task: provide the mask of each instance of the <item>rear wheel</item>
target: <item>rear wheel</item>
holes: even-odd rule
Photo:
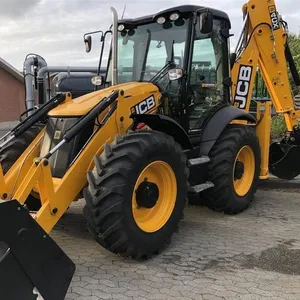
[[[84,214],[87,220],[89,229],[99,243],[111,252],[136,259],[146,258],[161,251],[169,242],[173,233],[177,230],[178,224],[183,214],[183,210],[185,206],[188,188],[188,170],[185,157],[180,146],[171,137],[159,132],[145,130],[147,131],[132,132],[122,137],[118,136],[112,144],[106,146],[101,156],[95,158],[95,167],[92,172],[88,172],[88,187],[83,191],[86,202],[84,209]]]
[[[13,165],[36,137],[39,134],[43,127],[43,125],[34,125],[25,132],[20,136],[14,139],[5,146],[0,150],[0,159],[1,165],[5,175]],[[30,194],[25,203],[29,210],[36,211],[42,206],[39,199]]]
[[[241,212],[249,206],[253,199],[258,185],[260,169],[260,148],[258,139],[253,128],[245,125],[229,125],[225,130],[216,143],[210,153],[209,178],[208,180],[214,183],[214,188],[205,191],[201,194],[205,199],[205,204],[213,210],[231,214],[236,214]]]

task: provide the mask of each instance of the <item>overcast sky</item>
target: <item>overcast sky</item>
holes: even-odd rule
[[[214,7],[227,12],[232,22],[232,31],[236,36],[239,32],[242,24],[241,7],[245,1],[241,0],[151,0],[144,1],[120,0],[106,1],[100,0],[0,0],[0,56],[21,71],[25,55],[32,52],[42,55],[49,65],[79,65],[96,66],[99,59],[98,55],[99,49],[96,45],[89,54],[85,53],[83,39],[83,33],[99,29],[106,30],[111,23],[110,6],[114,6],[121,16],[125,4],[127,5],[125,17],[132,17],[150,14],[175,5],[191,4]],[[300,0],[276,0],[277,8],[279,12],[289,24],[290,31],[300,33],[300,6],[296,3]],[[233,45],[236,38],[232,38]]]

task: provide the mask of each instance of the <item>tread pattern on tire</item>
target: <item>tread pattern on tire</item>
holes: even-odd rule
[[[260,165],[261,158],[259,141],[255,133],[254,129],[249,126],[243,125],[229,125],[217,141],[210,153],[210,157],[211,161],[209,165],[209,169],[208,174],[209,180],[215,184],[215,187],[204,191],[201,196],[203,197],[205,202],[208,207],[216,211],[228,214],[237,214],[248,208],[252,201],[256,192],[259,181]],[[251,146],[255,156],[255,172],[252,186],[246,195],[240,198],[234,191],[232,179],[233,165],[238,151],[237,147],[242,146],[244,143]]]
[[[86,203],[83,211],[88,223],[88,228],[99,244],[110,251],[119,255],[132,257],[134,259],[146,259],[163,250],[170,243],[170,238],[164,240],[152,245],[145,249],[137,242],[132,234],[136,225],[130,219],[131,217],[129,212],[125,213],[124,204],[129,201],[131,210],[131,205],[132,189],[127,190],[126,186],[132,186],[135,180],[132,176],[132,170],[133,165],[146,158],[144,153],[151,153],[151,149],[164,148],[166,152],[172,155],[172,151],[177,159],[182,177],[177,179],[180,183],[184,182],[184,186],[181,187],[181,194],[185,194],[184,199],[177,200],[173,213],[168,222],[172,218],[173,226],[165,226],[160,230],[162,235],[170,237],[177,230],[178,223],[182,217],[183,213],[183,209],[187,201],[188,179],[189,171],[188,171],[186,158],[182,151],[181,147],[171,137],[156,131],[142,130],[144,131],[132,132],[124,136],[116,136],[114,142],[110,145],[105,145],[103,153],[98,157],[94,157],[95,167],[87,176],[88,182],[88,186],[84,191],[84,196]],[[130,201],[126,198],[130,197]]]
[[[43,127],[43,125],[34,125],[17,138],[16,138],[11,141],[0,150],[0,160],[4,175],[6,174],[12,166],[35,138],[39,134]],[[30,210],[36,211],[40,208],[41,204],[39,199],[35,198],[34,196],[30,194],[25,203]]]
[[[11,167],[17,160],[39,133],[42,129],[42,127],[37,125],[33,126],[25,132],[20,136],[11,141],[0,150],[0,160],[4,174],[8,172],[8,171]]]

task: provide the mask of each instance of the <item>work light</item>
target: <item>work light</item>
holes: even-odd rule
[[[159,24],[164,24],[166,20],[165,17],[161,16],[163,17],[158,17],[156,22]]]
[[[172,13],[170,16],[170,20],[172,21],[176,21],[179,17],[179,13],[175,12],[176,13]]]

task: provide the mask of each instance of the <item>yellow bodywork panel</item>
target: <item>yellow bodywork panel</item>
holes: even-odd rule
[[[63,116],[79,116],[84,115],[88,112],[100,101],[105,97],[109,96],[114,89],[123,90],[126,101],[125,103],[129,102],[129,109],[130,107],[130,99],[134,99],[138,96],[140,101],[144,99],[140,96],[145,94],[145,99],[148,95],[157,93],[158,89],[155,85],[148,83],[130,82],[132,83],[124,83],[117,86],[113,86],[97,91],[84,95],[71,101],[68,101],[54,109],[49,112],[48,116],[57,116],[55,117]]]
[[[33,189],[38,190],[40,195],[42,206],[35,216],[36,220],[46,232],[50,232],[53,227],[82,190],[87,184],[86,173],[94,167],[93,159],[95,155],[100,155],[103,150],[106,143],[111,143],[117,134],[124,135],[133,122],[129,116],[137,110],[140,112],[153,113],[157,112],[161,95],[157,87],[150,83],[129,83],[107,88],[75,99],[69,99],[51,111],[48,115],[53,117],[64,116],[82,116],[88,112],[105,97],[108,97],[112,91],[118,89],[119,93],[117,101],[117,108],[109,118],[104,126],[97,130],[98,126],[95,126],[95,132],[88,144],[79,155],[66,172],[63,178],[53,178],[51,174],[51,168],[47,159],[39,159],[41,145],[44,129],[39,135],[31,144],[5,176],[0,171],[0,181],[5,183],[0,186],[2,194],[6,193],[10,196],[5,199],[16,199],[23,204]],[[98,119],[101,120],[107,110],[99,114]]]

